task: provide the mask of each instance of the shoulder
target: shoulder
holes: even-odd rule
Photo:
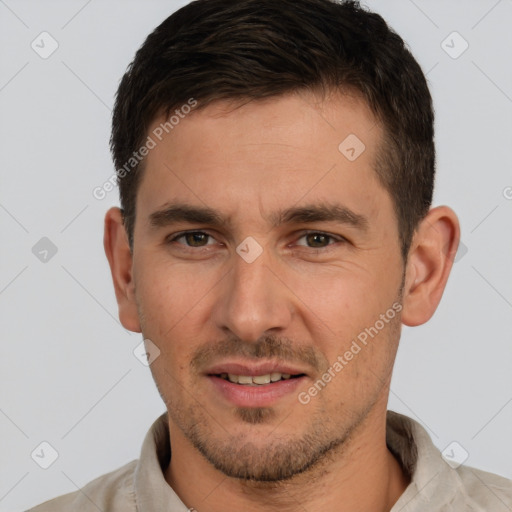
[[[388,410],[386,435],[388,447],[401,463],[404,470],[411,478],[410,484],[392,510],[407,512],[433,511],[452,512],[468,511],[475,512],[512,512],[512,481],[504,477],[465,465],[458,465],[455,459],[448,458],[434,445],[428,432],[416,421],[408,417]]]
[[[512,481],[499,475],[491,473],[478,469],[467,466],[461,466],[456,470],[461,486],[461,494],[466,496],[467,505],[479,506],[484,510],[491,510],[497,512],[507,512],[512,510]],[[474,510],[480,510],[479,507]]]
[[[113,471],[96,478],[77,491],[66,494],[47,501],[28,510],[27,512],[58,512],[62,511],[71,512],[77,511],[84,512],[96,512],[100,510],[108,510],[114,512],[121,511],[125,512],[136,511],[133,481],[137,460],[133,460],[127,464]]]

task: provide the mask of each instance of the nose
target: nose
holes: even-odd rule
[[[212,312],[212,319],[216,326],[225,333],[230,332],[246,342],[257,341],[262,335],[270,333],[277,334],[285,330],[290,324],[293,314],[293,294],[285,284],[279,274],[278,266],[271,256],[269,249],[264,251],[256,260],[249,263],[236,253],[233,256],[232,267],[219,285],[218,292],[219,294]]]

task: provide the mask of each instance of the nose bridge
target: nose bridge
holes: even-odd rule
[[[219,328],[224,330],[228,329],[237,336],[247,341],[255,341],[267,331],[285,328],[289,323],[291,316],[291,305],[287,296],[286,288],[276,277],[274,267],[276,262],[269,249],[262,250],[253,260],[255,247],[249,239],[245,247],[243,241],[233,256],[232,268],[226,277],[225,284],[222,290],[222,295],[217,303],[214,318]]]

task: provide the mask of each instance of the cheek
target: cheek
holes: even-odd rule
[[[211,314],[212,305],[215,301],[216,285],[223,275],[219,271],[203,265],[191,266],[190,264],[170,263],[168,258],[148,254],[145,259],[141,258],[137,262],[139,271],[136,275],[136,294],[140,312],[143,334],[157,345],[161,352],[160,362],[165,361],[165,365],[175,371],[187,371],[185,367],[197,347],[205,337],[205,333]]]
[[[139,271],[136,276],[136,288],[140,304],[143,306],[147,325],[150,319],[158,325],[168,328],[200,307],[201,300],[213,286],[215,282],[215,276],[205,270],[201,265],[195,266],[173,263],[168,259],[160,257],[148,257],[137,262]]]
[[[303,273],[295,278],[295,282],[292,288],[300,301],[297,302],[299,310],[316,346],[325,356],[330,365],[342,359],[336,375],[345,375],[336,379],[338,383],[346,379],[364,386],[367,379],[368,366],[377,374],[383,376],[394,353],[399,334],[396,327],[399,316],[396,310],[400,305],[396,302],[400,281],[398,273],[391,275],[390,271],[386,274],[377,271],[360,268],[358,270],[336,269],[328,273]]]
[[[395,285],[385,282],[374,273],[362,268],[354,269],[337,269],[327,272],[306,272],[290,277],[290,287],[294,292],[298,299],[297,303],[304,313],[316,319],[317,323],[323,325],[326,331],[343,338],[354,333],[359,328],[363,328],[378,319],[380,313],[384,313],[391,305],[395,297]]]
[[[141,279],[142,284],[137,290],[137,298],[142,319],[141,324],[143,336],[150,339],[159,349],[159,355],[152,363],[150,367],[154,379],[167,401],[180,392],[180,383],[186,382],[188,368],[185,363],[190,360],[191,354],[193,349],[192,342],[194,335],[193,329],[195,324],[192,317],[194,313],[193,306],[193,297],[188,287],[183,285],[182,280],[176,278],[171,274],[148,270]],[[170,390],[175,390],[170,395]]]

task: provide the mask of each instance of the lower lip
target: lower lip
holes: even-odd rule
[[[267,407],[273,405],[280,399],[295,392],[298,387],[302,384],[305,377],[298,377],[258,386],[236,384],[222,378],[215,376],[208,376],[208,377],[217,390],[226,399],[232,404],[239,407]]]

